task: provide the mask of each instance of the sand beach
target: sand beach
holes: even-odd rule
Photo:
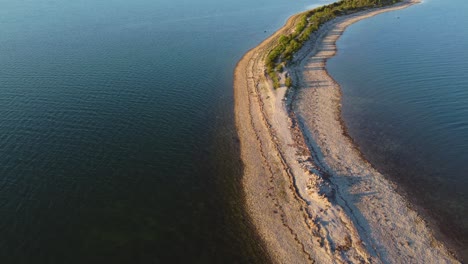
[[[301,14],[290,18],[284,26],[258,46],[248,52],[239,62],[235,70],[234,87],[236,123],[241,146],[241,156],[244,166],[243,184],[248,211],[273,260],[278,263],[458,263],[452,253],[436,238],[426,222],[395,189],[393,185],[364,159],[348,136],[341,120],[341,88],[326,71],[326,60],[336,53],[336,41],[348,26],[360,20],[386,12],[407,8],[420,2],[416,0],[407,0],[392,6],[362,11],[353,14],[341,16],[321,26],[296,55],[282,76],[290,75],[295,87],[289,89],[284,86],[273,90],[271,81],[265,75],[265,57],[281,35],[292,32]]]

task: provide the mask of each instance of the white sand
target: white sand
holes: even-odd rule
[[[451,263],[457,262],[440,242],[435,239],[424,220],[408,207],[407,202],[397,193],[389,182],[366,162],[345,135],[340,119],[340,87],[325,71],[325,61],[336,53],[335,42],[347,26],[357,21],[380,13],[404,8],[414,4],[416,0],[409,0],[400,4],[380,9],[369,10],[338,18],[324,25],[295,57],[295,66],[287,69],[300,88],[287,93],[284,87],[273,91],[269,81],[265,78],[264,58],[278,37],[291,31],[299,16],[292,17],[283,28],[243,57],[235,70],[235,102],[236,124],[241,142],[241,156],[245,166],[243,183],[249,212],[274,261],[280,263]]]

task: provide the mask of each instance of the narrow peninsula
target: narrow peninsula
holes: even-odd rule
[[[391,1],[379,0],[344,0],[296,15],[290,18],[284,26],[254,49],[250,50],[239,62],[235,70],[234,86],[236,123],[241,145],[241,157],[244,164],[243,183],[248,211],[274,262],[281,263],[458,263],[455,257],[434,235],[425,221],[394,188],[391,183],[365,160],[347,136],[341,120],[340,104],[341,100],[340,86],[334,81],[325,68],[326,60],[336,53],[335,43],[346,27],[360,20],[382,13],[405,8],[417,4],[418,0]]]

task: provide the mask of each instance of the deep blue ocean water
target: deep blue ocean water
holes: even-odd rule
[[[240,180],[242,170],[234,125],[232,76],[235,65],[242,55],[280,27],[290,15],[327,1],[301,0],[214,1],[160,0],[92,0],[64,1],[2,0],[0,11],[0,263],[169,263],[248,263],[264,261],[263,251],[243,210]]]
[[[263,251],[242,208],[242,193],[239,183],[242,167],[239,158],[233,114],[232,75],[235,65],[242,55],[282,25],[289,15],[325,1],[288,0],[230,1],[201,0],[196,2],[184,0],[23,1],[3,0],[0,10],[0,263],[159,263],[189,261],[193,263],[248,263],[265,261]],[[401,11],[381,15],[351,26],[338,43],[339,54],[328,63],[331,73],[343,86],[343,116],[350,134],[366,157],[396,183],[420,206],[437,221],[443,232],[456,239],[462,247],[467,245],[468,131],[468,25],[468,4],[461,0],[428,0],[423,4]]]
[[[327,63],[332,76],[341,84],[343,92],[342,113],[349,134],[369,161],[397,184],[410,200],[419,206],[422,212],[431,216],[443,233],[456,242],[459,250],[465,249],[463,254],[467,260],[468,236],[468,34],[468,2],[461,0],[425,0],[424,3],[399,11],[383,14],[351,25],[338,42],[338,54]]]

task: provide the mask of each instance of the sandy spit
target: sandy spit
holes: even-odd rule
[[[241,146],[241,155],[244,165],[243,183],[248,211],[273,260],[279,263],[459,263],[441,242],[435,239],[427,224],[394,189],[390,182],[364,160],[345,134],[340,115],[341,88],[328,74],[325,68],[325,61],[336,53],[335,43],[347,26],[358,21],[381,13],[408,7],[419,1],[408,0],[394,6],[363,11],[355,14],[340,17],[322,26],[295,57],[285,74],[290,74],[297,88],[287,91],[285,87],[274,90],[271,83],[265,76],[264,59],[279,36],[293,31],[300,15],[292,16],[283,27],[257,47],[249,51],[239,62],[235,70],[234,87],[236,124]]]

